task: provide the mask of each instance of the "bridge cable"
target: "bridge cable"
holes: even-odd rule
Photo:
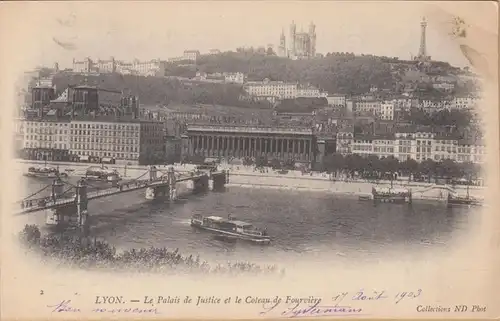
[[[21,202],[28,199],[37,194],[41,192],[51,186],[51,184],[49,184],[47,185],[38,191],[22,199]]]

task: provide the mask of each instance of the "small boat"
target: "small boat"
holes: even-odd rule
[[[95,180],[111,182],[112,183],[121,180],[121,178],[119,174],[116,170],[110,169],[106,167],[90,166],[86,171],[85,177],[88,179]]]
[[[374,202],[379,202],[396,203],[400,204],[403,203],[407,203],[412,204],[412,194],[410,189],[404,188],[397,188],[393,187],[393,182],[391,179],[391,185],[389,188],[385,187],[381,187],[375,186],[372,187],[372,198]]]
[[[55,178],[59,176],[62,177],[68,177],[67,173],[61,173],[57,168],[53,167],[49,167],[43,166],[45,167],[38,167],[40,168],[32,167],[28,168],[28,172],[24,174],[24,176],[42,178]]]
[[[228,220],[218,216],[209,216],[205,217],[199,214],[195,214],[191,219],[191,226],[195,228],[218,234],[215,236],[221,239],[223,235],[226,240],[235,239],[265,245],[270,244],[271,240],[270,236],[268,236],[265,230],[261,230],[253,226],[252,224],[238,220],[234,220],[229,215]]]
[[[447,203],[447,207],[460,206],[482,206],[483,204],[483,199],[471,196],[469,193],[469,186],[467,186],[467,194],[464,196],[462,196],[450,193],[448,194]]]

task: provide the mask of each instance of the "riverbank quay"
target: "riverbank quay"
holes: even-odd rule
[[[340,195],[353,196],[363,196],[371,194],[372,187],[390,187],[392,182],[384,180],[373,181],[360,179],[336,180],[326,173],[312,173],[304,174],[299,171],[289,171],[285,173],[280,173],[271,169],[261,172],[250,166],[237,165],[223,165],[219,168],[231,171],[228,187],[233,186],[257,188],[264,188],[288,190],[319,191]],[[404,180],[394,180],[391,185],[394,187],[411,189],[413,200],[446,201],[449,192],[465,196],[468,192],[471,196],[478,197],[483,196],[485,187],[481,186],[469,186],[468,190],[466,185],[442,185]],[[100,166],[100,164],[63,162],[51,162],[24,160],[15,160],[19,170],[25,171],[31,166],[58,166],[61,171],[71,168],[75,171],[74,175],[84,175],[86,169],[92,166]],[[139,176],[148,170],[149,166],[143,165],[125,165],[114,164],[105,166],[111,169],[116,169],[123,177],[132,178]],[[195,169],[197,165],[189,164],[173,164],[175,170],[179,172],[187,172]],[[160,170],[167,170],[171,165],[155,165]]]

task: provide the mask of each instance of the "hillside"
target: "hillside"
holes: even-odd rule
[[[197,62],[196,70],[209,73],[222,72],[241,72],[247,74],[249,80],[260,80],[265,79],[309,83],[329,92],[350,94],[363,93],[369,90],[372,85],[382,88],[392,89],[395,84],[391,71],[391,66],[384,57],[368,56],[356,56],[352,54],[332,54],[325,57],[308,60],[292,60],[275,56],[271,56],[247,53],[226,52],[216,55],[201,56]],[[169,76],[180,76],[195,72],[192,66],[182,67],[170,65],[165,73]]]
[[[139,96],[142,103],[147,105],[166,104],[173,102],[185,104],[214,104],[256,108],[271,108],[269,103],[240,102],[238,98],[243,92],[242,85],[194,82],[181,82],[174,77],[194,77],[197,71],[210,73],[241,72],[248,75],[248,80],[258,80],[269,79],[310,84],[330,93],[341,93],[349,95],[363,94],[369,91],[371,87],[376,87],[382,92],[398,93],[402,90],[404,82],[413,82],[424,74],[444,75],[458,71],[446,63],[436,62],[423,66],[414,61],[401,61],[394,58],[365,55],[356,55],[349,53],[336,53],[328,54],[324,57],[307,60],[293,60],[276,56],[242,52],[228,52],[215,55],[202,55],[195,65],[167,64],[166,76],[175,76],[170,78],[162,78],[115,74],[83,75],[61,72],[56,75],[53,81],[60,91],[70,85],[76,85],[86,83],[108,89],[123,90]],[[419,83],[422,92],[433,91],[428,85]],[[408,77],[408,70],[414,70],[415,77]]]
[[[210,104],[269,109],[271,106],[266,102],[259,103],[245,102],[239,101],[239,97],[243,92],[242,86],[238,85],[210,83],[190,82],[183,83],[176,79],[127,75],[115,74],[86,75],[67,73],[59,73],[54,76],[53,81],[57,88],[59,93],[70,85],[77,85],[86,84],[92,86],[98,86],[99,88],[117,90],[139,96],[142,105],[167,105],[172,102],[183,104]]]

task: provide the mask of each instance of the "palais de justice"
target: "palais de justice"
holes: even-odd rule
[[[299,162],[310,162],[314,160],[316,139],[312,129],[305,128],[271,127],[239,126],[228,126],[194,125],[188,125],[188,153],[208,157],[233,157],[237,158],[250,157],[266,157],[270,159],[276,158],[281,160],[292,159]]]

